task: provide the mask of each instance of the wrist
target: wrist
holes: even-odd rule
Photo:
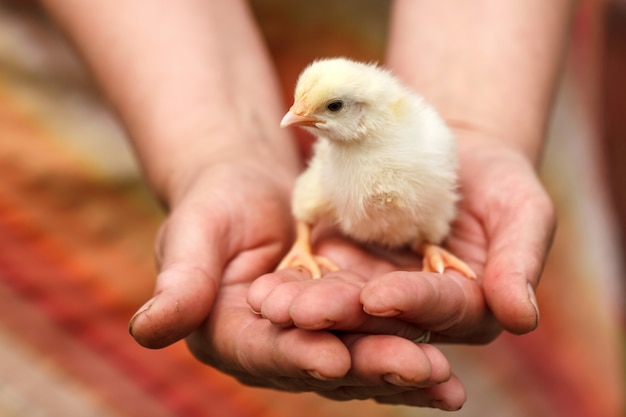
[[[481,148],[489,148],[505,150],[517,153],[525,158],[535,167],[539,164],[543,148],[545,133],[543,128],[529,129],[507,129],[492,125],[476,123],[461,119],[447,118],[446,122],[457,138],[457,145],[459,149],[467,150]]]
[[[151,146],[139,152],[139,158],[147,181],[159,200],[168,208],[175,206],[205,177],[225,172],[245,171],[258,179],[266,179],[274,182],[289,194],[294,180],[302,168],[295,140],[286,131],[277,129],[270,137],[259,128],[255,131],[240,126],[236,128],[200,129],[194,132],[180,133],[171,137],[151,141]],[[159,142],[165,146],[156,146]]]

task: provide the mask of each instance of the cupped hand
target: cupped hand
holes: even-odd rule
[[[410,338],[422,329],[430,332],[430,342],[483,343],[491,341],[504,329],[519,334],[531,331],[538,325],[539,313],[534,294],[551,241],[555,226],[554,211],[550,200],[537,178],[533,165],[517,151],[503,146],[477,143],[461,143],[459,151],[461,194],[458,216],[446,244],[451,251],[470,265],[479,277],[477,281],[470,280],[453,271],[437,274],[419,272],[419,257],[409,253],[392,253],[355,248],[353,244],[338,238],[320,239],[316,246],[318,253],[332,259],[351,274],[343,271],[329,274],[319,281],[303,280],[290,271],[263,276],[252,285],[248,298],[250,306],[272,322],[283,325],[293,324],[304,329],[327,329],[403,335]],[[376,322],[367,318],[371,317],[399,319],[414,327],[404,327],[396,322]]]
[[[447,360],[435,347],[412,343],[404,337],[360,333],[342,334],[278,326],[251,311],[246,299],[250,285],[259,276],[273,269],[292,240],[288,174],[280,175],[261,163],[232,162],[214,164],[194,176],[194,180],[177,199],[157,238],[156,252],[160,270],[157,280],[155,294],[131,319],[130,332],[143,347],[162,348],[185,337],[189,348],[201,361],[234,376],[246,384],[290,391],[314,391],[334,399],[374,398],[381,402],[456,409],[464,403],[465,395],[462,385],[452,374]],[[398,324],[397,332],[403,336],[418,335],[421,331],[399,320],[384,319]]]
[[[504,329],[516,334],[528,333],[538,326],[540,317],[535,293],[555,229],[555,215],[552,203],[537,176],[535,168],[531,161],[517,150],[503,145],[468,141],[459,143],[459,173],[462,197],[459,207],[459,214],[447,243],[453,253],[468,261],[478,275],[482,291],[474,291],[462,277],[448,273],[440,277],[424,276],[414,279],[416,274],[400,273],[387,274],[367,283],[361,294],[361,301],[366,311],[372,315],[399,318],[417,326],[431,331],[431,341],[438,342],[484,343],[492,340]]]

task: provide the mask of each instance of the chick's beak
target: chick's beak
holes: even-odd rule
[[[307,110],[305,106],[300,102],[296,102],[283,117],[280,124],[280,127],[299,126],[315,126],[316,123],[320,123],[323,122],[319,119],[311,116],[307,114]]]

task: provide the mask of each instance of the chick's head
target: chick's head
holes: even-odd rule
[[[281,127],[294,126],[302,127],[317,136],[322,136],[334,141],[349,142],[365,140],[376,135],[377,131],[388,128],[394,121],[394,109],[398,109],[398,104],[403,98],[403,89],[388,72],[374,65],[360,63],[343,58],[335,58],[315,61],[300,74],[294,94],[294,103],[281,121]]]

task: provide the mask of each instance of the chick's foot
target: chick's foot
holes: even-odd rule
[[[310,244],[310,226],[303,222],[298,221],[296,224],[296,239],[290,250],[280,263],[276,269],[276,271],[291,268],[303,268],[310,272],[313,279],[321,278],[322,274],[322,269],[329,271],[336,271],[340,269],[336,264],[327,258],[314,255]]]
[[[313,279],[319,279],[322,275],[322,269],[329,271],[336,271],[340,269],[336,264],[329,259],[325,257],[313,255],[312,253],[304,251],[299,248],[292,247],[289,253],[285,256],[276,269],[277,271],[290,268],[303,268],[310,272]]]
[[[455,269],[468,278],[475,279],[476,275],[470,267],[466,263],[438,245],[428,244],[422,244],[423,262],[423,271],[428,272],[432,272],[443,273],[446,268],[450,268]]]

